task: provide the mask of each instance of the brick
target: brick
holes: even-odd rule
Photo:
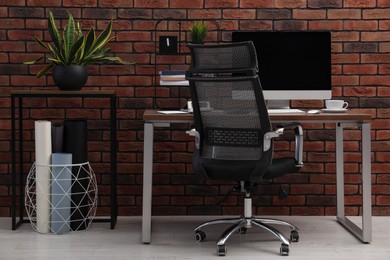
[[[292,184],[290,188],[290,194],[294,195],[295,194],[309,195],[310,194],[323,194],[324,192],[324,185],[320,184]]]
[[[98,6],[101,7],[111,7],[115,8],[119,7],[123,8],[126,7],[133,7],[133,1],[123,0],[99,0],[98,2]]]
[[[344,30],[361,31],[365,31],[370,30],[374,31],[378,29],[378,21],[370,21],[352,20],[347,20],[345,21],[344,22]]]
[[[309,21],[309,30],[324,30],[335,31],[342,30],[343,25],[342,21]]]
[[[28,70],[27,71],[27,66],[22,64],[16,64],[18,65],[10,64],[0,64],[0,68],[1,74],[6,75],[12,75],[23,74],[27,74]]]
[[[328,17],[328,19],[361,19],[361,11],[357,9],[331,9],[327,11]]]
[[[26,5],[25,1],[15,0],[0,0],[0,6],[24,6]]]
[[[34,8],[28,7],[30,8],[14,7],[10,7],[9,10],[9,17],[31,18],[44,17],[44,9],[42,8]]]
[[[344,0],[344,7],[351,8],[365,8],[376,7],[376,0]]]
[[[386,20],[384,21],[379,21],[379,29],[385,31],[387,31],[390,27],[390,20]]]
[[[380,97],[384,96],[382,97],[390,96],[390,88],[388,87],[378,87],[378,96],[382,96]]]
[[[239,22],[239,29],[242,30],[271,30],[272,28],[272,22],[270,21],[260,21],[258,20],[254,21],[248,20],[246,21],[244,20]]]
[[[382,196],[376,196],[376,205],[390,205],[390,196],[380,195]]]
[[[185,10],[171,9],[158,9],[153,11],[153,19],[185,19],[186,17],[186,12]],[[201,19],[198,17],[194,17],[190,19]],[[216,17],[207,17],[208,18],[218,18]],[[188,17],[189,18],[190,18],[189,14]],[[203,18],[207,18],[205,17],[203,17]]]
[[[256,15],[257,19],[267,19],[271,20],[290,19],[292,15],[292,14],[291,10],[287,9],[257,9],[257,13]]]
[[[82,10],[82,17],[88,19],[112,19],[116,18],[116,10],[112,9],[101,8],[95,9],[97,8],[85,8],[83,9]]]
[[[379,67],[379,74],[390,74],[390,64],[380,64]]]
[[[360,40],[359,33],[357,32],[333,32],[331,36],[332,37],[332,41],[338,42],[341,41],[341,42],[348,41],[358,41]]]
[[[308,7],[313,8],[333,8],[342,7],[342,0],[308,0]]]
[[[208,9],[198,10],[194,9],[196,10],[189,10],[188,13],[188,19],[218,19],[222,18],[222,12],[221,10],[213,9]],[[185,13],[184,16],[185,18]]]
[[[240,3],[240,8],[271,8],[275,7],[274,0],[271,1],[267,0],[241,0]],[[210,0],[208,1],[212,1],[214,0]]]
[[[360,65],[345,65],[343,66],[343,70],[344,74],[357,74],[355,75],[364,74],[375,74],[378,72],[378,68],[377,65],[362,65],[358,64]]]
[[[256,16],[256,11],[252,9],[231,9],[227,10],[223,10],[223,18],[226,19],[254,19]]]
[[[38,79],[34,76],[11,76],[11,85],[16,86],[41,86],[45,85],[45,78]]]
[[[205,8],[233,8],[238,7],[238,0],[204,0],[205,4]],[[242,2],[242,0],[241,0],[241,4]]]
[[[292,18],[295,19],[306,19],[310,20],[325,19],[326,15],[326,11],[324,10],[315,10],[297,9],[293,9],[292,12]]]
[[[280,20],[274,22],[274,26],[275,30],[306,30],[307,28],[307,23],[306,21],[290,20]]]
[[[376,43],[364,43],[358,42],[356,43],[344,43],[344,52],[355,52],[360,53],[373,52],[377,52],[378,50],[378,44]]]
[[[123,32],[119,32],[115,35],[117,36],[117,41],[146,41],[150,42],[152,39],[152,37],[151,32],[137,31],[125,31]]]
[[[377,108],[390,107],[390,100],[387,98],[377,97],[373,98],[369,97],[371,98],[361,98],[359,103],[359,107]]]
[[[134,0],[134,7],[152,8],[167,8],[168,6],[169,1],[167,0]]]
[[[390,63],[390,54],[362,54],[361,57],[362,63]]]
[[[332,85],[339,86],[345,86],[358,85],[359,83],[359,77],[357,76],[344,76],[339,75],[341,76],[332,76]]]
[[[364,85],[377,85],[386,86],[390,86],[390,76],[362,76],[361,79],[361,84]]]
[[[363,42],[370,41],[390,41],[390,32],[362,32],[361,39]]]
[[[390,7],[390,2],[387,0],[378,0],[378,7]]]
[[[142,19],[152,19],[152,10],[148,9],[139,9],[134,8],[130,9],[122,9],[118,10],[118,16],[119,18]],[[142,21],[141,24],[147,23],[147,21]],[[154,26],[153,27],[154,29]]]
[[[362,11],[363,13],[363,19],[388,19],[390,16],[390,9],[367,9]]]
[[[170,0],[169,5],[170,3],[170,8],[202,8],[203,6],[203,0],[194,0],[190,1],[174,0]]]
[[[306,0],[274,0],[276,9],[277,8],[303,8],[307,7],[307,5]]]
[[[347,64],[358,63],[360,59],[358,54],[332,54],[332,64]]]
[[[382,141],[372,141],[372,151],[389,151],[390,149],[390,141],[386,141],[380,140]],[[390,112],[388,111],[386,111],[386,114],[382,116],[383,115],[379,115],[380,118],[390,118]]]
[[[320,206],[329,205],[336,205],[336,198],[335,196],[331,196],[321,195],[323,196],[317,195],[308,195],[307,198],[307,205],[322,205]]]
[[[379,45],[379,52],[390,52],[390,43],[380,42]]]
[[[390,120],[386,119],[374,119],[376,120],[372,120],[372,129],[390,129]],[[389,157],[387,157],[387,159],[385,154],[381,153],[377,153],[377,158],[378,162],[381,162],[382,159],[379,158],[385,158],[387,160],[389,160]]]
[[[377,95],[375,87],[363,87],[359,86],[357,87],[345,87],[344,90],[344,96],[359,97],[373,97]]]
[[[63,4],[64,6],[79,7],[96,7],[97,5],[97,0],[63,0]]]
[[[51,6],[61,6],[62,2],[61,0],[27,0],[27,6],[44,6],[42,7]]]
[[[4,20],[3,18],[1,19],[0,28],[6,29],[17,28],[24,28],[24,21],[21,19],[9,19],[5,18]]]

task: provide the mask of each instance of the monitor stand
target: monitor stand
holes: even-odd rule
[[[266,104],[268,109],[290,109],[290,100],[266,100]]]

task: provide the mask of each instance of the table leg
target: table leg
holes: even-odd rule
[[[151,220],[152,198],[152,181],[153,159],[153,135],[154,127],[153,123],[144,123],[144,149],[143,172],[143,202],[142,225],[142,243],[151,243]]]
[[[343,127],[349,124],[338,123],[336,127],[336,150],[337,192],[337,221],[364,243],[372,242],[372,222],[371,199],[371,142],[370,129],[371,131],[370,123],[365,123],[361,124],[362,132],[362,198],[363,207],[362,218],[362,228],[359,227],[351,221],[345,216],[344,195],[344,181],[343,139]]]

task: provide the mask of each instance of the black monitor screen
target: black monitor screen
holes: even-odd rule
[[[259,75],[263,89],[268,90],[331,90],[331,39],[330,32],[269,32],[257,31],[255,32],[233,32],[232,39],[233,42],[247,41],[253,41],[256,49],[259,66]]]

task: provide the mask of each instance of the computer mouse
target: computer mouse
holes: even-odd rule
[[[320,110],[310,110],[306,113],[311,114],[316,114],[320,113]]]

